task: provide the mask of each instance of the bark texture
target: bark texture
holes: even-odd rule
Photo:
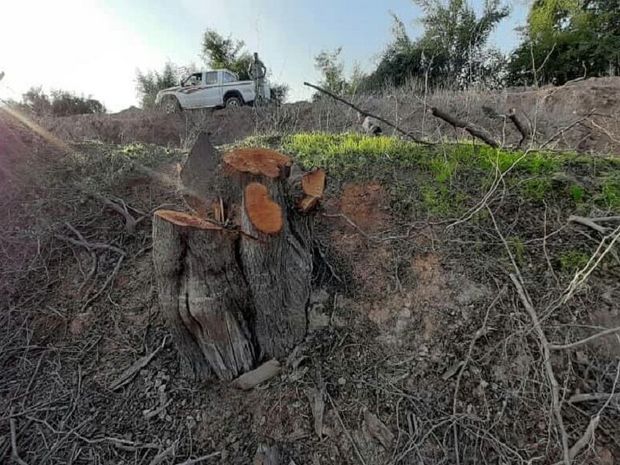
[[[217,377],[228,381],[255,367],[262,359],[283,357],[305,338],[307,328],[307,307],[311,290],[312,270],[312,213],[322,195],[325,173],[313,174],[301,187],[301,181],[293,182],[289,179],[292,163],[288,157],[273,151],[259,148],[235,150],[221,157],[208,141],[208,135],[198,140],[181,175],[185,185],[184,195],[191,191],[192,214],[162,210],[155,212],[153,220],[153,257],[161,310],[170,328],[185,367],[200,378]],[[300,207],[304,196],[313,198],[313,205]],[[215,209],[205,207],[211,204],[220,207]]]

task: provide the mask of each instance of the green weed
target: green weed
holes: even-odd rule
[[[563,271],[574,272],[578,270],[583,268],[588,262],[590,258],[588,255],[583,252],[576,250],[570,250],[562,253],[559,257],[560,266]]]

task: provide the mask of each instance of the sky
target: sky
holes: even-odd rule
[[[392,11],[406,23],[411,37],[419,36],[421,10],[410,0],[140,0],[0,0],[0,70],[6,73],[0,84],[0,99],[17,99],[32,86],[42,86],[44,90],[62,89],[98,99],[111,111],[119,111],[137,103],[135,81],[136,71],[160,70],[166,62],[203,67],[200,52],[202,34],[207,27],[244,41],[249,52],[257,51],[268,68],[270,80],[290,85],[289,101],[308,99],[312,92],[302,85],[303,81],[317,82],[320,77],[314,66],[314,57],[321,51],[342,47],[342,56],[347,71],[356,63],[364,70],[371,71],[391,37]],[[516,28],[525,23],[528,0],[520,0],[513,5],[511,16],[501,24],[491,38],[491,43],[507,53],[517,45],[519,38]],[[483,0],[470,0],[476,9],[480,9]]]

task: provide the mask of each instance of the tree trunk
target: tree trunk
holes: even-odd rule
[[[161,307],[185,366],[201,379],[214,375],[221,379],[231,379],[251,369],[261,360],[273,357],[282,358],[304,339],[307,329],[307,306],[311,289],[312,269],[312,214],[323,193],[325,173],[310,172],[300,179],[289,179],[292,163],[288,157],[267,149],[238,149],[219,158],[203,135],[192,150],[188,163],[192,162],[191,180],[191,186],[184,186],[193,193],[190,207],[215,203],[219,208],[192,208],[194,215],[163,210],[155,213],[153,223],[153,254]],[[213,163],[196,163],[196,158],[206,156],[211,160],[218,160],[218,167],[213,169]],[[209,171],[202,177],[198,166],[208,167]],[[201,185],[200,179],[208,180],[209,186]]]

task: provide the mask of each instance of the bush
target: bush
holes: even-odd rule
[[[18,105],[39,116],[66,116],[82,114],[92,114],[105,113],[107,108],[99,101],[90,97],[78,96],[72,92],[60,90],[53,90],[50,95],[42,91],[41,87],[35,88],[33,87],[22,96],[22,102]]]

